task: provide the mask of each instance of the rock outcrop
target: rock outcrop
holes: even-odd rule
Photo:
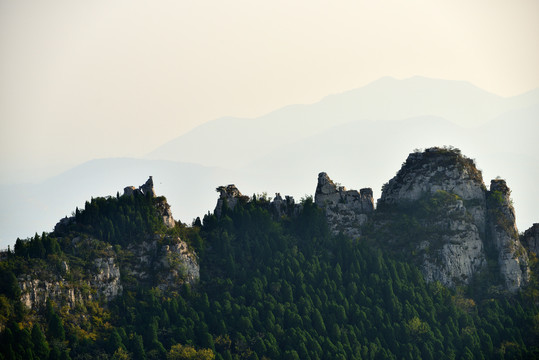
[[[158,200],[155,204],[155,206],[159,214],[162,218],[164,223],[167,228],[173,228],[177,224],[176,223],[172,215],[171,208],[169,204],[167,202],[165,198],[161,197],[162,198],[158,198]]]
[[[198,281],[200,271],[196,255],[193,251],[189,250],[187,244],[179,238],[172,238],[168,236],[162,238],[156,234],[156,239],[145,241],[139,244],[131,244],[128,249],[133,253],[135,260],[125,265],[125,272],[141,283],[148,283],[161,289],[179,289],[179,286],[186,282],[192,284]]]
[[[94,274],[92,277],[91,285],[98,290],[99,293],[108,301],[121,294],[123,290],[123,287],[120,280],[120,269],[115,258],[113,257],[109,257],[105,258],[98,258],[93,261],[96,269]]]
[[[413,244],[408,244],[419,258],[419,263],[426,281],[439,281],[446,286],[453,287],[460,284],[469,284],[475,274],[486,265],[486,255],[484,250],[483,241],[486,225],[485,189],[481,173],[475,166],[473,160],[466,158],[457,149],[431,148],[421,152],[411,153],[395,177],[382,187],[382,196],[378,201],[378,208],[381,212],[390,211],[407,216],[413,214],[417,222],[417,228]]]
[[[123,288],[120,278],[120,271],[116,257],[112,255],[112,247],[105,252],[110,255],[104,258],[97,258],[92,261],[93,265],[87,269],[82,278],[77,279],[77,281],[69,280],[72,276],[68,276],[70,269],[69,265],[64,260],[60,265],[59,269],[52,269],[48,268],[34,269],[30,272],[18,278],[19,285],[21,289],[21,301],[27,307],[33,309],[37,309],[45,305],[49,298],[59,305],[65,305],[69,308],[73,309],[76,305],[92,299],[102,299],[106,301],[110,301],[115,297],[122,294]],[[94,240],[88,239],[82,242],[88,243]],[[85,287],[81,287],[80,284],[85,284]],[[82,241],[78,238],[76,242]]]
[[[137,194],[141,194],[147,196],[155,197],[156,195],[153,184],[153,180],[152,176],[149,176],[149,179],[144,183],[146,184],[141,185],[138,189],[133,186],[128,186],[124,188],[124,196],[131,196]]]
[[[411,153],[395,177],[383,186],[381,197],[378,202],[379,206],[409,203],[419,200],[428,194],[434,194],[439,190],[458,195],[466,204],[466,209],[472,216],[477,227],[481,234],[485,233],[486,223],[485,196],[486,188],[483,181],[481,172],[477,169],[473,160],[462,156],[459,149],[433,147],[421,152]]]
[[[264,195],[258,197],[256,201],[261,201],[261,205],[266,207],[276,218],[286,215],[287,216],[293,216],[298,214],[302,207],[302,204],[296,204],[293,197],[286,195],[284,200],[280,194],[281,193],[276,193],[274,199],[268,198]],[[219,218],[220,218],[225,207],[229,210],[233,210],[239,202],[244,204],[252,200],[247,196],[242,195],[235,185],[231,184],[226,186],[221,186],[216,189],[220,194],[214,213]]]
[[[124,188],[124,192],[123,196],[130,196],[141,195],[156,198],[156,194],[154,189],[153,180],[152,176],[149,176],[148,180],[142,185],[138,189],[133,186],[128,186]],[[171,210],[169,205],[164,197],[160,197],[156,203],[156,207],[159,213],[162,218],[165,225],[169,228],[173,228],[176,224],[173,218]]]
[[[295,202],[294,197],[286,195],[284,200],[279,193],[275,193],[275,198],[271,201],[271,205],[272,209],[277,216],[280,217],[284,215],[289,215],[287,216],[293,215],[298,213],[300,207]]]
[[[521,242],[523,246],[527,249],[528,253],[534,253],[537,257],[539,254],[539,223],[534,223],[529,229],[525,231],[521,238]]]
[[[523,284],[527,283],[529,275],[528,258],[526,251],[520,242],[515,220],[515,214],[510,195],[510,190],[504,180],[496,179],[491,181],[490,189],[487,200],[489,232],[491,244],[495,249],[498,255],[498,263],[501,275],[507,289],[513,292],[520,288]]]
[[[365,224],[369,216],[374,210],[373,193],[371,188],[364,188],[359,191],[355,190],[348,190],[342,186],[337,186],[324,171],[318,175],[318,181],[315,196],[315,204],[324,209],[331,231],[335,234],[342,232],[350,236],[355,237],[360,236],[360,227]]]
[[[461,284],[469,284],[473,276],[485,268],[489,254],[495,254],[503,285],[510,292],[514,292],[527,282],[529,273],[527,255],[518,238],[514,212],[509,195],[510,191],[503,180],[492,180],[490,192],[485,187],[481,172],[476,168],[474,161],[462,155],[459,149],[435,147],[410,154],[396,176],[383,186],[381,197],[378,202],[378,211],[399,213],[403,216],[415,214],[421,235],[417,242],[411,245],[413,253],[420,257],[419,263],[426,280],[440,282],[451,287]]]
[[[214,212],[217,217],[221,216],[224,206],[229,209],[233,210],[238,202],[238,201],[242,201],[246,202],[249,198],[246,196],[242,195],[235,185],[231,184],[226,186],[220,186],[215,190],[221,194],[217,202]]]

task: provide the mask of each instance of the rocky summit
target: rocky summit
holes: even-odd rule
[[[471,284],[478,275],[494,271],[491,277],[500,278],[499,287],[506,291],[515,292],[528,282],[529,276],[528,254],[519,239],[515,221],[515,213],[510,196],[510,191],[504,180],[492,179],[489,190],[484,184],[481,171],[477,169],[474,161],[463,155],[459,149],[448,147],[434,147],[411,153],[395,176],[383,185],[381,197],[375,209],[372,189],[349,190],[333,181],[324,171],[319,174],[314,199],[315,204],[323,209],[330,229],[333,234],[341,233],[354,238],[379,238],[383,247],[391,251],[403,252],[418,264],[427,282],[438,281],[448,287]],[[250,201],[233,184],[216,188],[220,195],[215,210],[217,217],[221,216],[223,205],[232,210],[240,202]],[[285,202],[279,194],[270,204],[272,208],[294,208],[293,198],[288,197]],[[530,249],[537,249],[536,233],[531,230],[527,234],[526,243]],[[496,264],[494,268],[487,266],[490,260]]]
[[[318,181],[315,194],[315,202],[319,207],[324,208],[329,226],[334,234],[341,232],[350,236],[360,236],[360,227],[366,223],[369,215],[374,211],[373,193],[371,188],[364,188],[359,191],[355,190],[348,190],[343,186],[337,186],[324,171],[318,175]]]
[[[379,216],[377,226],[393,221],[402,221],[403,216],[411,217],[414,223],[404,232],[410,231],[418,237],[409,240],[408,247],[418,260],[426,281],[439,281],[445,285],[452,287],[462,284],[470,284],[475,275],[486,270],[488,259],[492,257],[506,290],[513,292],[526,283],[529,274],[527,255],[519,240],[509,189],[503,180],[492,180],[489,191],[485,186],[482,177],[473,160],[466,157],[457,149],[433,147],[421,152],[411,153],[395,177],[383,186],[381,197],[378,202],[378,213],[393,216]],[[390,243],[392,238],[400,238],[403,234],[395,233],[388,237]]]

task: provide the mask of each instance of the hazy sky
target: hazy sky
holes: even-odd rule
[[[199,124],[225,115],[255,117],[291,103],[312,103],[326,95],[360,87],[383,76],[402,78],[418,75],[429,77],[468,81],[497,95],[512,96],[539,87],[539,0],[495,0],[305,1],[203,1],[146,1],[0,0],[0,150],[1,182],[38,179],[90,159],[114,156],[141,156]]]

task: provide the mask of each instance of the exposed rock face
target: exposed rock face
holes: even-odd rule
[[[123,288],[120,281],[120,269],[117,264],[114,257],[109,257],[107,258],[99,258],[94,261],[96,272],[91,282],[94,287],[98,289],[99,293],[108,301],[122,293]]]
[[[502,277],[508,290],[514,292],[528,281],[529,274],[528,259],[527,253],[519,240],[517,227],[515,221],[515,214],[510,197],[510,191],[504,180],[496,179],[491,181],[490,189],[487,202],[489,217],[489,229],[491,242],[498,253],[498,262]]]
[[[236,205],[240,201],[248,201],[248,197],[241,194],[235,185],[231,184],[226,186],[220,186],[215,190],[221,194],[217,202],[216,208],[215,208],[214,212],[217,217],[221,217],[223,206],[227,205],[225,206],[232,211]]]
[[[285,215],[291,215],[296,214],[299,209],[298,205],[296,205],[293,197],[286,195],[284,200],[281,196],[280,193],[276,193],[274,198],[271,203],[272,208],[278,217]]]
[[[140,186],[139,188],[143,195],[148,195],[152,197],[154,197],[156,196],[153,185],[153,181],[152,176],[149,176],[149,178],[146,182],[146,183]]]
[[[149,176],[149,177],[145,184],[141,185],[138,189],[133,186],[128,186],[124,188],[124,196],[130,196],[139,193],[146,196],[147,195],[153,197],[157,196],[156,195],[153,185],[153,180],[152,176]]]
[[[155,239],[130,246],[129,250],[133,252],[136,261],[126,266],[126,272],[138,280],[138,282],[150,282],[161,289],[177,288],[185,282],[190,283],[195,283],[199,278],[199,267],[195,253],[189,250],[187,244],[179,238],[175,238],[165,237],[164,241],[160,241],[160,237],[157,235]]]
[[[192,284],[198,281],[200,277],[200,271],[195,252],[189,251],[187,244],[178,238],[177,241],[170,245],[163,246],[161,250],[161,264],[165,270],[169,270],[166,274],[164,281],[158,286],[162,289],[168,288],[171,283],[179,278],[181,278],[188,283]]]
[[[336,185],[325,172],[319,173],[317,186],[315,194],[315,204],[324,209],[327,217],[328,223],[333,233],[337,233],[342,232],[350,236],[355,237],[360,235],[359,227],[367,221],[368,217],[374,210],[373,194],[372,189],[368,188],[361,189],[359,192],[356,190],[348,190],[344,187]]]
[[[485,230],[486,222],[485,199],[485,188],[481,172],[476,168],[474,161],[461,155],[460,150],[434,147],[427,149],[423,152],[417,152],[411,153],[395,177],[390,180],[382,189],[382,194],[378,204],[382,206],[416,201],[428,194],[435,194],[439,189],[459,196],[466,203],[466,209],[472,216],[477,227],[482,235]]]
[[[87,290],[70,282],[64,277],[69,271],[69,266],[65,261],[60,264],[60,272],[49,269],[36,269],[33,273],[24,275],[18,279],[21,290],[21,301],[29,308],[36,309],[45,305],[49,298],[59,305],[66,304],[69,308],[73,308],[79,303],[95,298],[103,298],[106,302],[121,294],[123,290],[120,279],[120,271],[116,258],[112,256],[105,258],[98,258],[93,261],[94,267],[91,272],[87,273],[84,278],[80,280],[88,285]],[[93,289],[96,291],[88,291],[88,289]]]
[[[449,148],[430,148],[421,153],[412,153],[394,178],[382,187],[382,197],[378,202],[378,211],[391,211],[405,215],[422,208],[423,212],[419,213],[418,223],[423,235],[428,238],[411,245],[416,247],[413,251],[421,257],[420,266],[427,281],[438,281],[450,287],[460,284],[469,284],[474,274],[486,266],[487,248],[493,248],[506,290],[513,292],[527,282],[529,271],[526,253],[519,241],[515,221],[514,211],[509,196],[510,191],[503,180],[492,180],[490,192],[486,190],[481,173],[475,166],[474,161],[461,155],[460,150]]]
[[[525,231],[521,239],[522,244],[528,251],[528,253],[534,253],[537,257],[539,254],[539,223],[534,223],[532,227]]]
[[[18,278],[19,285],[21,289],[21,301],[27,308],[36,309],[44,306],[49,298],[60,304],[64,304],[71,308],[75,306],[77,302],[81,302],[87,299],[91,299],[91,293],[82,294],[80,287],[70,286],[66,280],[61,278],[57,279],[44,280],[32,275],[27,274],[25,276]]]
[[[286,195],[284,200],[280,194],[276,192],[274,200],[268,199],[265,196],[258,198],[265,203],[266,208],[276,217],[280,217],[284,215],[291,216],[297,215],[303,206],[300,204],[296,204],[293,197]],[[216,189],[220,194],[214,213],[217,217],[221,217],[225,204],[227,209],[232,210],[235,208],[238,203],[246,203],[250,201],[249,197],[242,195],[235,185],[231,184],[226,186],[221,186]]]
[[[173,218],[170,206],[167,202],[166,199],[162,198],[162,201],[160,201],[156,203],[156,207],[159,213],[163,220],[163,221],[167,228],[174,228],[175,224],[175,220]]]
[[[431,239],[420,242],[418,249],[421,253],[422,260],[421,269],[426,281],[439,281],[446,286],[453,287],[459,284],[468,284],[475,273],[482,269],[486,263],[486,259],[482,241],[477,227],[471,220],[468,212],[460,199],[441,206],[438,213],[433,216],[427,221],[421,222],[421,226],[432,231]]]

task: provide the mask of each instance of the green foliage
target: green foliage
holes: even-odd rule
[[[0,354],[5,358],[16,358],[131,359],[444,359],[533,358],[538,353],[539,311],[527,293],[510,299],[467,298],[464,292],[454,293],[438,283],[426,284],[418,268],[408,261],[401,261],[375,243],[384,241],[385,234],[372,230],[368,238],[358,242],[343,236],[332,236],[328,230],[324,215],[309,197],[303,201],[303,211],[292,217],[283,216],[277,219],[263,196],[223,212],[220,218],[209,214],[190,228],[178,227],[174,231],[198,251],[201,279],[198,284],[185,284],[180,292],[166,292],[142,283],[126,289],[123,294],[106,304],[97,300],[85,302],[73,310],[48,301],[45,309],[21,315],[15,323],[15,304],[19,302],[15,275],[29,264],[68,257],[73,265],[82,260],[86,253],[112,251],[105,242],[79,242],[77,255],[62,239],[65,234],[101,236],[117,245],[114,251],[121,256],[128,235],[135,237],[154,232],[163,235],[164,229],[154,223],[158,216],[150,199],[118,197],[106,200],[93,200],[84,210],[76,212],[77,221],[52,235],[45,234],[19,243],[14,256],[1,266],[2,285],[0,315],[5,326],[0,335]],[[459,199],[453,194],[441,192],[421,201],[420,206],[401,216],[388,210],[384,216],[400,217],[398,224],[409,239],[425,235],[420,222],[424,216],[441,216],[440,208],[454,205]],[[122,216],[143,225],[122,227]],[[40,240],[45,250],[45,259],[38,253]],[[55,239],[61,251],[50,240]]]
[[[86,202],[84,210],[76,210],[73,221],[68,221],[66,225],[59,224],[55,230],[55,235],[63,235],[73,232],[82,232],[112,244],[126,245],[137,240],[144,240],[147,235],[157,232],[167,232],[158,210],[166,201],[163,197],[156,198],[139,194],[130,196],[113,197],[103,198],[99,197]]]

